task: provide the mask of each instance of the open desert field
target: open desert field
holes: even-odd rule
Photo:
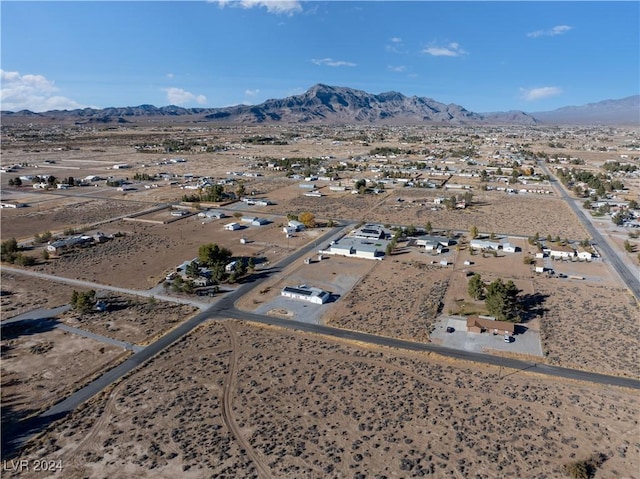
[[[399,225],[412,225],[423,227],[430,222],[434,228],[467,231],[474,225],[483,233],[509,234],[525,236],[532,236],[538,233],[544,237],[548,235],[580,240],[586,237],[587,233],[565,202],[558,198],[527,195],[508,195],[503,192],[484,192],[474,191],[473,205],[467,209],[450,211],[444,209],[432,210],[435,197],[453,194],[437,190],[398,188],[387,190],[381,195],[353,195],[349,192],[336,194],[332,192],[321,198],[303,196],[304,190],[296,185],[287,188],[280,194],[274,193],[269,196],[279,202],[277,206],[268,207],[281,213],[311,211],[321,218],[348,219]],[[398,202],[398,197],[404,201]]]
[[[201,244],[214,243],[229,248],[235,256],[254,256],[274,262],[303,244],[313,239],[313,235],[320,234],[322,230],[313,230],[288,241],[276,223],[260,227],[251,227],[235,231],[223,231],[223,224],[230,222],[229,218],[204,223],[194,216],[167,224],[152,224],[128,221],[120,221],[104,225],[100,230],[106,234],[121,232],[125,235],[87,248],[75,249],[33,267],[34,270],[65,277],[81,279],[104,284],[136,289],[150,289],[163,280],[168,272],[184,261],[195,258]],[[245,244],[240,243],[241,237],[249,241]]]
[[[432,322],[442,310],[442,301],[448,286],[451,269],[430,264],[429,258],[414,251],[406,254],[393,255],[375,264],[371,271],[344,297],[339,300],[336,305],[324,318],[325,324],[342,328],[366,332],[380,335],[427,342]]]
[[[499,477],[563,478],[562,465],[600,453],[607,457],[595,477],[638,478],[639,446],[637,442],[638,398],[632,391],[550,379],[529,373],[441,360],[437,358],[383,349],[365,349],[312,336],[256,327],[230,320],[204,325],[56,425],[29,446],[20,459],[62,461],[62,478],[197,477],[349,478],[382,477],[492,478]],[[32,471],[18,475],[5,471],[5,477],[36,478],[45,476]]]
[[[535,291],[542,299],[543,314],[540,321],[541,336],[543,348],[548,361],[553,364],[571,368],[584,369],[606,374],[639,377],[638,348],[640,337],[638,322],[640,315],[639,305],[626,289],[612,286],[585,283],[578,280],[536,280],[534,282]]]
[[[151,206],[136,202],[106,199],[60,197],[55,195],[47,195],[47,200],[25,208],[9,209],[2,209],[2,241],[13,237],[19,240],[31,240],[35,234],[41,234],[48,231],[60,233],[69,228],[76,228],[104,221],[142,210]]]
[[[0,275],[0,283],[2,294],[0,301],[2,321],[8,319],[37,308],[45,308],[50,309],[68,304],[70,300],[73,288],[67,285],[33,277],[29,277],[18,274],[2,271]],[[77,286],[75,289],[81,292],[87,291]]]
[[[11,427],[14,422],[46,408],[63,399],[98,375],[105,372],[131,353],[119,347],[84,337],[56,328],[57,320],[34,320],[27,324],[20,323],[4,327],[2,333],[2,364],[0,369],[2,373],[2,423],[5,434],[10,434]]]
[[[124,342],[140,345],[146,345],[168,330],[185,320],[196,312],[197,308],[187,305],[147,299],[140,299],[111,293],[102,296],[102,300],[107,304],[107,312],[92,312],[84,314],[71,310],[60,316],[60,321],[67,325]]]

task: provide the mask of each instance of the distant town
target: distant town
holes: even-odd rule
[[[0,175],[2,218],[2,451],[7,460],[51,461],[59,477],[122,476],[123,470],[188,477],[636,477],[640,451],[637,439],[640,270],[640,129],[626,126],[479,125],[367,125],[233,124],[158,118],[106,124],[21,120],[2,125]],[[5,466],[5,477],[48,477]]]

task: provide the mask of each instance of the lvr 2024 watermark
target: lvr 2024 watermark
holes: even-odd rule
[[[34,472],[47,471],[51,472],[62,471],[63,467],[62,460],[54,460],[36,459],[32,460],[18,459],[12,460],[3,460],[2,465],[2,472]]]

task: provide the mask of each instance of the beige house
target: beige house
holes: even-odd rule
[[[501,321],[482,318],[475,316],[467,316],[467,332],[480,333],[489,332],[495,334],[509,334],[511,337],[515,332],[515,324],[511,322]]]

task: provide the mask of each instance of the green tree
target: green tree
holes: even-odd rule
[[[236,190],[236,194],[238,198],[239,198],[245,195],[246,193],[246,189],[243,181],[240,181],[237,186]]]
[[[482,299],[484,297],[485,287],[483,280],[479,274],[475,273],[470,279],[468,283],[468,293],[473,299],[478,300]]]
[[[195,261],[191,261],[187,266],[185,272],[188,278],[198,278],[200,275],[200,268],[199,264]]]
[[[430,235],[433,231],[433,228],[431,223],[430,221],[425,225],[425,229],[426,233]]]
[[[225,266],[229,261],[232,256],[232,252],[226,248],[221,247],[214,243],[200,245],[198,252],[198,260],[203,265],[212,267],[221,264]]]
[[[20,266],[32,266],[36,264],[36,260],[37,259],[32,256],[26,255],[21,254],[23,253],[17,253],[14,259],[14,263],[19,265]]]
[[[478,228],[474,225],[473,225],[470,230],[470,235],[472,239],[474,239],[478,237]]]
[[[78,292],[74,290],[72,294],[71,301],[71,305],[73,309],[78,311],[81,313],[85,313],[90,312],[94,308],[96,301],[96,293],[94,290],[90,290],[84,293]]]
[[[364,179],[359,179],[361,180],[357,180],[354,184],[354,189],[358,191],[361,195],[362,194],[365,192],[366,188],[366,180]]]
[[[518,303],[517,296],[519,292],[513,281],[509,281],[505,284],[500,278],[490,283],[486,290],[485,301],[485,305],[490,314],[496,317],[497,320],[518,322],[520,318],[518,314]]]
[[[4,262],[14,263],[16,259],[18,250],[18,244],[16,238],[11,238],[11,239],[4,241],[0,244],[0,260]]]

